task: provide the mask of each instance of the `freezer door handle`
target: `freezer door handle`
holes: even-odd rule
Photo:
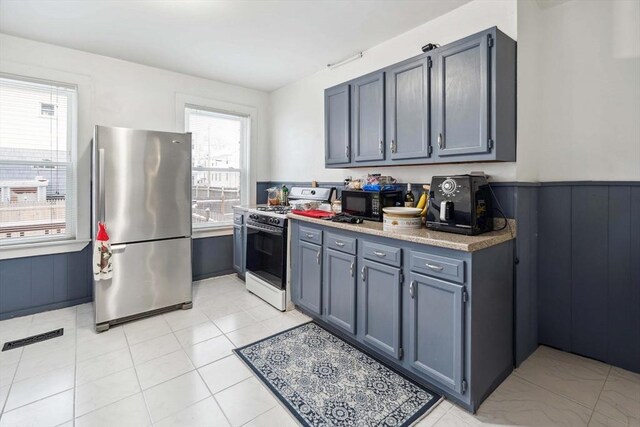
[[[99,213],[98,211],[99,220],[104,223],[105,219],[105,188],[104,155],[104,149],[98,149],[98,195]]]

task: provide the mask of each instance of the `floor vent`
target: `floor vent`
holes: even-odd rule
[[[2,351],[5,351],[25,346],[58,337],[63,335],[64,328],[59,329],[32,336],[25,338],[4,343]]]

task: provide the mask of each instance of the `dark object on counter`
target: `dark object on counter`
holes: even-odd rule
[[[429,43],[428,44],[424,46],[421,48],[422,52],[427,52],[432,50],[440,46],[439,44]]]
[[[429,202],[426,220],[426,227],[435,230],[468,235],[475,235],[488,232],[493,230],[493,214],[491,193],[488,181],[484,176],[468,175],[459,175],[455,176],[434,176],[431,182]]]
[[[383,215],[383,208],[388,207],[393,207],[404,206],[404,195],[402,190],[382,191],[343,190],[341,194],[342,200],[342,212],[358,217],[369,220],[378,221],[382,221]]]
[[[353,216],[347,213],[342,212],[335,215],[331,220],[333,222],[340,222],[356,224],[360,224],[364,222],[363,218]]]

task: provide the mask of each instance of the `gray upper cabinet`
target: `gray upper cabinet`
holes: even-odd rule
[[[338,251],[333,249],[325,249],[324,273],[325,283],[325,299],[326,303],[325,312],[326,320],[332,324],[350,333],[355,334],[356,328],[356,256]]]
[[[401,290],[402,286],[400,268],[388,266],[383,264],[365,259],[360,259],[361,266],[360,275],[360,288],[358,305],[359,321],[359,332],[364,342],[376,349],[396,359],[401,359],[401,323],[402,317]]]
[[[351,158],[350,153],[350,84],[343,84],[325,91],[325,163],[328,165],[343,165],[349,163]]]
[[[463,387],[464,357],[463,353],[464,331],[464,304],[463,300],[464,286],[451,283],[412,272],[410,276],[409,295],[409,338],[407,357],[409,366],[420,373],[429,376],[444,386],[461,394]]]
[[[427,159],[430,154],[429,132],[430,100],[429,92],[430,86],[430,57],[421,57],[405,62],[390,68],[386,71],[387,79],[386,88],[387,106],[386,123],[389,158],[393,160],[414,159]]]
[[[320,315],[322,311],[322,247],[318,245],[304,241],[300,241],[298,248],[299,252],[298,257],[297,298],[297,302],[315,314]]]
[[[354,160],[356,162],[379,161],[384,160],[385,156],[384,118],[385,114],[384,92],[385,72],[379,72],[361,78],[353,82],[352,87],[352,141]]]
[[[437,116],[436,137],[438,148],[438,156],[456,156],[486,153],[491,149],[489,122],[491,67],[489,57],[490,47],[493,43],[492,34],[483,34],[471,39],[465,39],[438,51],[436,75],[437,79],[436,90]]]
[[[325,90],[325,102],[326,166],[335,168],[369,166],[409,165],[440,163],[516,160],[516,42],[494,27],[342,84]],[[345,134],[351,129],[350,138]]]

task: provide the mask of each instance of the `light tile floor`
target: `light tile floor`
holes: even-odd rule
[[[243,282],[231,275],[195,283],[194,289],[194,309],[185,311],[176,311],[112,328],[107,332],[96,335],[93,329],[93,308],[90,304],[7,320],[0,322],[0,343],[61,327],[66,328],[64,337],[0,353],[0,426],[190,426],[215,426],[284,427],[297,425],[292,417],[230,350],[310,320],[298,311],[281,313],[245,291]],[[445,400],[418,423],[418,427],[495,425],[506,426],[640,426],[640,376],[599,362],[540,346],[483,404],[474,416]]]

